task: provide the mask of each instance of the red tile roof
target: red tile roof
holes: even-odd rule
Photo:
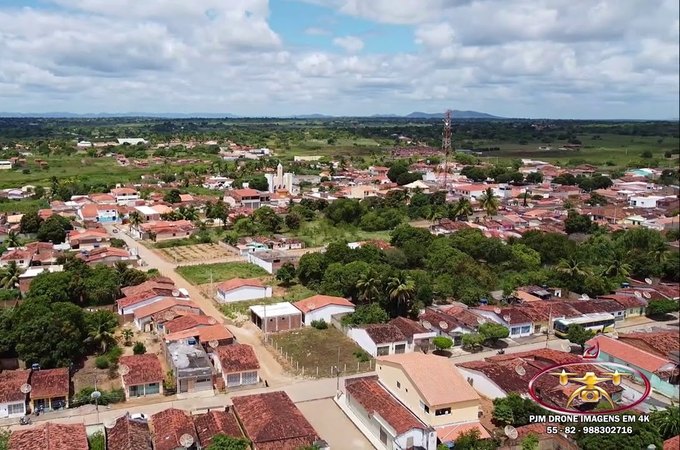
[[[481,439],[485,439],[490,438],[490,434],[488,432],[480,423],[476,422],[477,423],[465,423],[446,426],[436,429],[438,439],[442,442],[454,442],[460,434],[476,429],[479,431]]]
[[[174,283],[170,278],[160,277],[150,280],[148,280],[138,285],[126,287],[122,288],[121,291],[124,296],[131,296],[139,294],[143,292],[149,291],[162,290],[171,291],[177,288]]]
[[[680,435],[679,435],[672,438],[665,440],[663,444],[663,450],[676,450],[680,449]]]
[[[180,442],[180,438],[185,434],[191,435],[196,443],[199,440],[191,417],[184,411],[174,408],[170,408],[155,414],[151,416],[152,441],[155,450],[175,450],[183,447]]]
[[[426,329],[419,323],[413,320],[406,318],[402,317],[398,317],[388,322],[388,324],[392,325],[398,328],[402,333],[405,337],[412,339],[415,334],[419,334],[431,332]]]
[[[134,315],[135,319],[147,317],[161,312],[168,309],[177,307],[178,308],[185,308],[195,310],[197,313],[201,311],[198,305],[189,300],[183,300],[172,297],[166,297],[154,303],[139,308],[134,311]]]
[[[164,328],[166,333],[174,333],[183,331],[192,328],[203,326],[211,325],[216,323],[216,319],[206,315],[188,314],[164,323]]]
[[[128,386],[162,382],[164,378],[164,373],[158,357],[154,354],[147,353],[147,354],[124,356],[119,359],[119,366],[126,366],[129,370],[127,374],[122,376],[126,386]]]
[[[428,427],[424,424],[409,410],[404,406],[386,390],[382,386],[375,377],[361,377],[363,378],[346,379],[345,384],[347,393],[350,398],[360,404],[365,411],[371,416],[377,414],[383,419],[400,435],[414,429],[427,429]]]
[[[243,427],[247,436],[258,450],[296,450],[301,447],[313,444],[318,438],[318,434],[285,392],[278,391],[267,393],[234,397],[233,402],[234,411]]]
[[[219,358],[222,369],[223,372],[228,373],[258,370],[260,366],[254,351],[250,345],[242,344],[231,344],[233,345],[221,346],[214,349],[215,352]]]
[[[30,370],[4,370],[0,375],[0,403],[4,403],[24,401],[26,400],[26,394],[20,392],[21,385],[29,383]]]
[[[243,188],[241,189],[234,189],[226,192],[226,196],[233,195],[234,195],[240,198],[247,197],[256,197],[260,195],[260,192],[254,189],[250,188]]]
[[[640,299],[633,295],[626,295],[613,294],[597,297],[603,299],[610,299],[615,301],[619,304],[626,309],[629,309],[645,307],[647,306],[647,301]]]
[[[167,341],[175,341],[193,337],[198,337],[201,343],[206,343],[212,341],[220,341],[232,339],[234,338],[233,334],[222,324],[217,324],[191,328],[177,333],[166,334],[163,338]]]
[[[619,303],[613,300],[607,299],[595,299],[591,300],[577,300],[569,303],[573,308],[584,314],[597,313],[611,313],[624,310],[624,307]]]
[[[201,447],[205,448],[210,445],[213,438],[216,434],[222,434],[236,438],[244,438],[243,434],[235,416],[232,411],[213,410],[206,413],[193,416],[194,425],[198,435]]]
[[[106,430],[106,434],[107,450],[152,450],[151,435],[147,421],[131,419],[129,414],[117,419],[113,428]]]
[[[627,343],[605,336],[600,335],[588,341],[588,345],[593,345],[597,343],[601,352],[604,352],[621,360],[628,364],[631,364],[647,371],[654,372],[668,363],[667,359],[645,351],[635,347]]]
[[[638,348],[644,350],[662,357],[667,358],[670,352],[680,350],[680,333],[677,331],[662,331],[658,332],[636,332],[617,335],[620,341]]]
[[[489,321],[484,317],[475,313],[470,309],[458,306],[442,306],[437,310],[429,309],[425,312],[433,311],[439,314],[430,318],[435,321],[430,321],[433,325],[438,324],[437,319],[442,316],[446,317],[444,321],[452,321],[457,326],[466,327],[470,329],[476,329],[480,324],[480,318],[483,323]]]
[[[10,450],[88,450],[89,446],[84,424],[60,424],[49,422],[44,425],[26,430],[19,430],[13,431],[10,437],[8,448]]]
[[[342,297],[323,295],[315,295],[292,304],[305,314],[331,305],[351,307],[354,307],[354,304],[348,300]]]
[[[230,280],[223,282],[217,285],[217,289],[224,292],[239,288],[244,286],[257,287],[265,287],[265,284],[260,280],[253,278],[249,279],[235,278]]]
[[[400,330],[400,329],[393,325],[387,324],[371,324],[363,327],[370,338],[377,344],[382,344],[389,343],[406,341],[407,339]]]
[[[70,392],[70,376],[68,368],[52,369],[33,371],[31,375],[30,382],[32,388],[30,393],[31,399],[37,399],[63,397],[68,397]]]

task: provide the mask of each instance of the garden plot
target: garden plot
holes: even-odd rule
[[[183,263],[201,261],[206,261],[235,256],[231,252],[218,244],[201,244],[173,247],[154,250],[162,255],[165,259],[179,264]]]

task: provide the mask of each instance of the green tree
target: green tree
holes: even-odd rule
[[[8,429],[4,429],[0,430],[0,450],[9,450],[9,440],[11,435],[11,431]]]
[[[143,342],[138,341],[134,343],[133,350],[133,354],[138,355],[145,354],[147,351],[145,346]]]
[[[434,345],[435,346],[437,350],[441,351],[443,350],[447,350],[453,346],[453,340],[450,338],[446,336],[438,336],[432,339],[433,346]]]
[[[482,346],[485,340],[484,336],[478,333],[466,333],[461,337],[461,342],[464,348],[469,349],[474,349]]]
[[[16,248],[21,246],[21,241],[17,233],[13,231],[10,231],[7,236],[6,241],[5,239],[4,245],[9,248]]]
[[[474,213],[473,207],[469,200],[465,197],[462,197],[456,202],[452,212],[452,219],[457,219],[461,218],[465,220]]]
[[[357,282],[358,299],[363,302],[370,303],[376,300],[380,294],[382,283],[375,271],[371,270],[366,270],[361,276]]]
[[[542,409],[539,405],[529,398],[525,398],[514,392],[510,392],[506,397],[493,399],[493,404],[494,408],[493,415],[493,419],[503,424],[508,424],[517,427],[529,424],[529,417],[532,415],[546,414],[546,411]]]
[[[373,303],[365,305],[361,305],[356,308],[354,313],[351,313],[343,316],[341,320],[343,325],[348,326],[354,326],[366,324],[384,323],[389,320],[389,316],[385,310],[377,303]]]
[[[106,450],[106,445],[104,433],[99,430],[88,437],[89,450]]]
[[[579,233],[591,233],[597,229],[597,225],[592,223],[591,218],[588,216],[579,214],[573,210],[568,211],[568,216],[564,223],[565,225],[565,230],[568,234]]]
[[[261,227],[268,232],[273,233],[279,232],[283,222],[282,218],[278,215],[276,213],[272,208],[266,206],[256,209],[252,216],[253,221]]]
[[[19,283],[19,278],[22,272],[18,265],[17,265],[16,261],[11,261],[8,265],[0,270],[0,286],[2,289],[6,289],[10,290],[15,288]]]
[[[480,205],[485,211],[487,217],[495,215],[498,209],[499,205],[499,200],[494,194],[492,188],[487,188],[479,199]]]
[[[680,311],[680,305],[677,300],[665,299],[654,299],[649,302],[646,312],[648,316],[661,316],[675,312]]]
[[[86,297],[88,303],[94,305],[99,305],[112,304],[118,298],[120,291],[120,280],[116,271],[104,265],[100,264],[92,268],[89,272],[88,276],[83,279],[83,285]]]
[[[509,330],[501,324],[491,322],[487,322],[480,325],[479,328],[479,333],[488,341],[495,345],[499,339],[503,339],[509,337]]]
[[[51,242],[55,244],[63,243],[66,239],[67,231],[72,230],[72,226],[69,220],[59,215],[53,215],[40,224],[37,234],[37,239],[42,242]]]
[[[122,330],[121,334],[124,340],[124,342],[125,346],[129,346],[131,345],[131,341],[134,336],[134,333],[132,329],[127,328]]]
[[[292,282],[295,277],[296,273],[295,266],[289,262],[284,264],[280,267],[276,273],[276,279],[281,282],[285,286],[289,286]]]
[[[52,302],[67,302],[75,300],[72,296],[73,293],[72,276],[68,271],[62,272],[44,272],[40,274],[32,280],[28,293],[28,297],[43,297],[47,298]]]
[[[143,220],[141,215],[138,211],[134,211],[130,213],[129,214],[128,218],[130,226],[130,231],[133,227],[137,227],[141,224]]]
[[[527,175],[525,179],[529,183],[535,184],[542,183],[544,178],[542,173],[538,171],[536,172],[532,172],[528,174]]]
[[[539,450],[539,440],[538,436],[534,433],[530,433],[522,439],[521,444],[521,450]]]
[[[416,291],[416,286],[412,279],[404,273],[399,274],[390,278],[387,283],[387,290],[388,296],[394,308],[395,316],[405,316],[411,309],[412,302]]]
[[[326,269],[328,265],[324,254],[315,252],[311,253],[308,253],[302,256],[298,264],[297,275],[299,282],[306,286],[318,286],[323,278]]]
[[[573,437],[580,448],[588,450],[592,449],[603,450],[636,449],[646,449],[653,444],[658,449],[663,449],[663,440],[657,429],[652,422],[640,422],[636,421],[628,424],[632,427],[632,433],[619,433],[597,434],[585,433],[582,426],[577,427],[576,435]]]
[[[27,213],[22,216],[20,223],[20,229],[21,233],[28,234],[33,233],[37,233],[43,220],[40,217],[37,212],[33,211]]]
[[[580,346],[582,353],[585,349],[585,343],[589,340],[594,337],[595,333],[591,330],[587,329],[582,326],[578,324],[573,324],[568,327],[567,332],[567,339],[572,343],[576,344]]]
[[[299,213],[295,212],[291,212],[286,215],[286,216],[284,221],[289,230],[298,230],[300,227],[302,221],[302,217]]]
[[[663,439],[666,440],[676,436],[680,435],[680,407],[676,404],[672,404],[665,409],[655,410],[651,411],[650,420],[651,424],[656,428]]]
[[[590,270],[580,261],[579,261],[574,257],[570,257],[570,258],[562,260],[559,262],[556,268],[557,271],[564,274],[573,279],[581,279],[591,274]]]
[[[501,403],[494,406],[493,413],[493,420],[501,425],[508,425],[514,423],[514,418],[512,409],[510,405],[505,403]]]
[[[237,438],[229,436],[220,433],[215,435],[214,435],[210,443],[206,448],[206,450],[248,450],[250,447],[250,441],[244,438]]]
[[[259,175],[251,178],[248,181],[249,185],[249,188],[255,189],[256,190],[265,192],[268,191],[269,187],[268,183],[266,179],[263,175]]]
[[[118,319],[115,313],[107,310],[98,310],[85,316],[85,321],[87,328],[87,332],[88,336],[84,342],[90,342],[98,346],[101,354],[106,353],[109,346],[115,343],[115,338],[114,334],[118,324]]]
[[[166,193],[163,198],[163,201],[169,203],[173,204],[180,203],[181,201],[181,196],[180,198],[181,192],[177,189],[172,189]]]
[[[386,176],[393,182],[397,182],[398,177],[403,174],[408,173],[408,166],[406,162],[402,160],[399,160],[392,164]]]

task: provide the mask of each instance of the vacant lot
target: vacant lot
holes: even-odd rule
[[[225,257],[236,256],[225,248],[218,244],[195,244],[191,245],[159,249],[154,250],[169,261],[180,263],[186,262],[207,261]]]
[[[234,262],[232,263],[227,263],[205,264],[179,267],[175,270],[191,283],[196,285],[227,280],[234,278],[252,278],[266,276],[270,275],[266,271],[259,267],[248,263]]]
[[[279,286],[273,286],[274,297],[265,299],[261,299],[250,301],[237,302],[220,305],[220,309],[223,314],[239,325],[245,320],[249,320],[248,311],[250,306],[259,305],[267,305],[282,302],[294,302],[315,295],[315,292],[299,284],[296,284],[288,288],[284,288]],[[209,297],[213,297],[215,292],[210,292],[210,285],[205,286],[201,286],[202,291]]]
[[[342,375],[369,371],[373,369],[373,362],[369,356],[368,361],[361,362],[356,355],[364,352],[354,342],[345,336],[338,330],[331,327],[324,330],[319,330],[310,327],[277,334],[271,336],[272,344],[283,357],[287,359],[292,371],[312,377],[331,377],[336,375],[333,367],[338,366]]]

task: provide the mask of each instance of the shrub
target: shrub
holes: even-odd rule
[[[100,390],[101,395],[97,403],[100,405],[106,405],[121,402],[125,400],[125,394],[123,389],[114,389],[110,391]],[[74,407],[81,406],[87,404],[95,404],[95,400],[90,396],[94,391],[94,387],[87,387],[79,391],[74,397],[72,403]]]
[[[354,350],[353,355],[361,362],[367,362],[370,360],[370,356],[367,352],[362,349],[359,349],[355,351]]]
[[[123,353],[123,349],[120,347],[116,345],[117,346],[110,347],[108,351],[103,355],[102,356],[107,358],[110,363],[113,364],[117,364],[119,360]]]
[[[328,328],[328,324],[326,323],[324,319],[320,319],[322,320],[315,320],[311,322],[311,326],[319,330],[323,330]]]
[[[108,358],[104,355],[100,356],[95,359],[95,366],[99,369],[105,369],[109,368],[110,364],[110,362]]]
[[[134,344],[133,348],[133,352],[135,355],[139,355],[147,353],[146,352],[146,348],[143,342],[138,341]]]
[[[451,338],[444,336],[438,336],[434,338],[433,338],[432,342],[435,347],[439,350],[445,350],[451,348],[453,344],[453,342]]]

